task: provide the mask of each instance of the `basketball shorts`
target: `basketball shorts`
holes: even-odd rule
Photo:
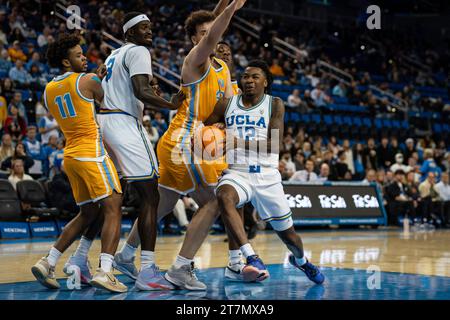
[[[108,156],[103,157],[99,158],[99,162],[91,161],[82,161],[67,157],[64,158],[64,169],[68,177],[76,203],[80,206],[89,203],[96,202],[109,196],[115,191],[122,194],[122,192],[118,176],[114,164]]]
[[[249,202],[254,206],[262,220],[270,223],[274,230],[279,231],[283,231],[293,226],[292,213],[285,195],[281,181],[281,176],[277,170],[271,170],[261,173],[252,173],[239,170],[226,169],[219,181],[216,191],[220,186],[229,185],[235,189],[239,197],[239,201],[238,208]]]
[[[117,169],[118,174],[120,178],[131,182],[136,181],[151,180],[159,177],[158,170],[158,162],[147,132],[137,119],[120,111],[108,113],[98,113],[97,118],[106,148]]]

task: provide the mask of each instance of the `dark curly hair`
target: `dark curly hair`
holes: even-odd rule
[[[49,45],[46,53],[46,57],[49,65],[53,67],[63,68],[62,60],[68,58],[69,54],[69,50],[73,48],[80,43],[80,38],[73,34],[61,34],[57,40]]]
[[[271,73],[268,65],[265,61],[261,60],[253,60],[248,63],[247,67],[252,67],[259,68],[264,72],[268,84],[265,90],[266,93],[270,93],[271,92],[271,88],[273,81],[273,77],[272,73]]]
[[[207,22],[209,22],[213,21],[216,17],[214,13],[210,11],[204,10],[200,10],[198,11],[192,12],[188,17],[185,22],[185,30],[189,38],[189,39],[196,34],[197,29],[196,31],[197,26]]]

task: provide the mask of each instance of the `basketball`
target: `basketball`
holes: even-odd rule
[[[223,155],[223,151],[226,137],[224,130],[218,128],[214,126],[206,126],[201,129],[200,136],[202,143],[202,154],[205,160],[214,160],[218,158]]]

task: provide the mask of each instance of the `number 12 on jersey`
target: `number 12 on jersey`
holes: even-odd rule
[[[59,111],[62,119],[64,119],[68,117],[76,117],[77,115],[71,98],[70,93],[67,93],[62,96],[58,96],[55,98],[55,102],[58,106]]]

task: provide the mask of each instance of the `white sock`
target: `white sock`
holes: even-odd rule
[[[297,258],[296,256],[295,260],[296,262],[299,266],[303,266],[307,261],[307,259],[304,255],[302,258]]]
[[[141,250],[141,270],[145,269],[145,268],[149,267],[155,263],[155,255],[153,251],[149,251]]]
[[[74,254],[74,258],[80,261],[80,262],[84,262],[87,257],[89,250],[92,244],[92,240],[90,240],[87,238],[83,236],[82,236],[78,246]]]
[[[241,250],[229,250],[229,262],[231,265],[235,264],[239,264],[237,263],[241,262],[242,257],[242,253]]]
[[[125,242],[122,247],[120,252],[125,260],[131,260],[136,254],[136,250],[138,249]]]
[[[243,245],[240,249],[240,250],[243,254],[246,259],[249,256],[255,255],[255,253],[252,247],[248,242],[247,244]]]
[[[105,253],[101,253],[100,256],[100,268],[105,272],[111,272],[112,270],[112,265],[114,258],[112,255]]]
[[[62,253],[58,251],[55,247],[52,247],[49,252],[47,257],[48,263],[49,261],[50,266],[55,267],[58,261],[62,254]]]
[[[190,265],[193,260],[185,258],[179,255],[178,254],[174,263],[174,266],[177,268],[179,268],[184,265]]]

